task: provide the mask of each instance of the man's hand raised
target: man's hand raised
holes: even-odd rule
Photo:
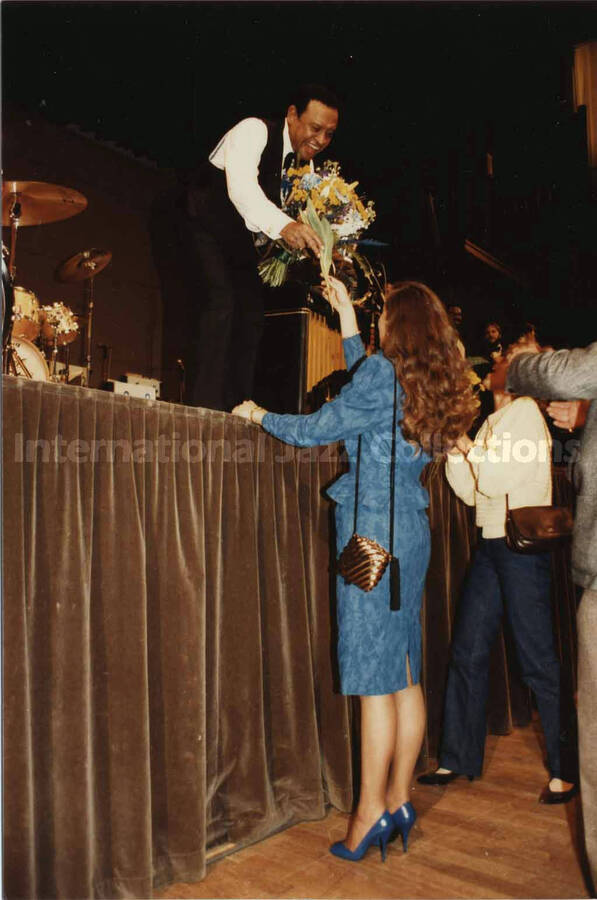
[[[590,402],[587,400],[572,400],[570,401],[552,401],[547,407],[547,412],[551,417],[557,427],[571,431],[577,428],[584,426]]]
[[[318,258],[323,247],[321,240],[315,232],[309,225],[298,222],[291,222],[281,230],[281,236],[288,245],[294,249],[310,249]]]

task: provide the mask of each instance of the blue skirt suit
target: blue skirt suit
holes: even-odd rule
[[[376,588],[367,593],[337,577],[338,658],[342,694],[377,695],[392,693],[407,687],[407,658],[413,684],[420,681],[421,659],[420,607],[430,552],[430,535],[427,515],[428,495],[420,483],[420,474],[430,457],[406,442],[400,429],[402,390],[398,384],[395,484],[394,554],[399,559],[401,582],[401,609],[390,611],[389,566]],[[352,535],[354,521],[355,473],[358,438],[361,434],[361,456],[357,531],[389,549],[390,475],[394,380],[394,366],[381,352],[365,359],[338,396],[312,415],[281,415],[267,412],[262,423],[264,429],[284,442],[298,446],[313,446],[343,440],[350,462],[350,470],[328,489],[328,495],[337,503],[335,512],[338,555]],[[365,354],[360,336],[356,335],[343,341],[346,364],[349,369]]]

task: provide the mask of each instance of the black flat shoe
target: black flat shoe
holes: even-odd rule
[[[577,783],[569,789],[565,791],[552,791],[548,785],[544,788],[540,796],[539,801],[541,803],[550,805],[561,804],[569,802],[572,798],[578,794],[579,788]]]
[[[438,773],[437,771],[424,774],[417,777],[417,782],[428,785],[445,785],[460,777],[467,777],[469,781],[473,781],[474,776],[466,776],[456,772],[444,773]]]

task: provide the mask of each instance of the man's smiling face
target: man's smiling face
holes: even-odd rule
[[[309,161],[329,145],[336,129],[338,122],[338,111],[316,100],[310,100],[303,112],[299,117],[296,106],[292,105],[288,108],[287,117],[289,135],[293,149],[299,158],[304,161]]]

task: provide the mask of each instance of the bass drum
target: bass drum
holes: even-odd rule
[[[12,361],[11,374],[34,380],[45,381],[50,381],[50,376],[48,366],[45,358],[39,349],[27,339],[13,337],[10,343],[12,350]]]

